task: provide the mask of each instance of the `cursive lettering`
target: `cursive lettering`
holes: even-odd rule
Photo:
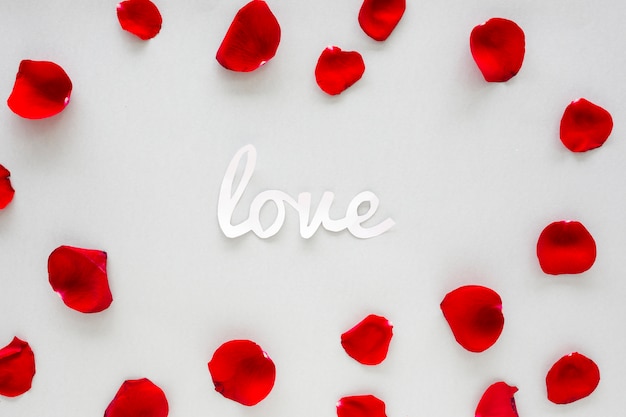
[[[364,239],[377,236],[389,230],[395,223],[392,219],[388,218],[380,223],[371,227],[366,227],[361,224],[375,215],[379,205],[379,198],[370,191],[365,191],[358,194],[352,199],[347,208],[345,217],[340,219],[331,219],[329,212],[334,199],[334,193],[328,191],[324,192],[315,212],[311,218],[311,193],[303,192],[299,194],[297,200],[281,190],[269,190],[261,192],[255,197],[250,206],[248,218],[238,224],[232,224],[232,215],[252,177],[256,164],[256,150],[253,145],[247,145],[240,149],[234,156],[226,170],[220,189],[218,204],[218,221],[221,229],[226,237],[233,238],[241,236],[251,231],[261,238],[268,238],[278,233],[284,223],[286,215],[286,203],[298,212],[301,237],[308,239],[313,236],[320,226],[331,232],[338,232],[346,229],[355,237]],[[277,210],[276,215],[272,223],[265,228],[261,225],[260,216],[262,208],[269,202],[273,203]],[[243,156],[247,157],[241,178],[237,185],[233,184]],[[367,211],[359,215],[359,208],[365,204],[369,204]]]

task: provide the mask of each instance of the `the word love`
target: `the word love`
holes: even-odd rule
[[[359,193],[352,199],[347,208],[345,218],[331,219],[329,212],[334,199],[334,193],[328,191],[324,193],[316,210],[311,217],[311,193],[305,192],[300,193],[296,200],[281,190],[269,190],[261,192],[255,197],[250,206],[248,219],[236,225],[232,225],[232,215],[252,177],[256,163],[256,149],[250,144],[240,149],[232,159],[225,173],[220,190],[218,204],[218,219],[221,230],[228,238],[235,238],[251,231],[261,238],[268,238],[275,235],[280,230],[284,223],[286,215],[286,205],[293,207],[297,212],[299,217],[300,233],[303,238],[310,238],[320,226],[329,231],[338,232],[346,229],[356,237],[365,239],[377,236],[389,230],[396,222],[389,218],[369,228],[361,224],[373,217],[379,205],[379,199],[374,193],[367,191]],[[276,216],[271,224],[264,228],[260,220],[261,209],[269,202],[273,202],[276,207]],[[247,158],[239,184],[233,184],[243,156]],[[366,204],[370,205],[364,213],[359,213],[360,207]]]

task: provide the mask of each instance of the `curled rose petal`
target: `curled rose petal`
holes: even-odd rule
[[[594,104],[583,98],[581,98],[570,103],[565,110],[560,123],[560,138],[563,144],[572,152],[583,152],[600,147],[605,143],[612,131],[613,127],[613,121],[610,113],[601,107]]]
[[[281,37],[281,30],[278,22],[264,0],[253,0],[239,10],[229,28],[217,52],[216,60],[224,67],[230,70],[240,72],[250,72],[258,68],[275,56]]]
[[[471,352],[481,352],[492,346],[498,339],[503,329],[504,322],[501,297],[494,291],[485,287],[474,285],[470,285],[457,288],[445,296],[440,306],[444,316],[448,323],[455,338],[460,345]]]
[[[0,165],[0,209],[4,209],[12,200],[14,196],[15,192],[12,186],[10,179],[10,172],[4,166]]]
[[[547,396],[550,401],[557,404],[567,404],[578,400],[588,396],[595,390],[599,383],[600,379],[599,369],[595,362],[582,354],[574,352],[559,359],[551,368],[547,374],[546,378]]]
[[[335,46],[329,46],[323,51],[318,60],[315,70],[315,76],[318,86],[325,92],[330,95],[338,95],[358,81],[362,76],[365,70],[364,62],[361,55],[355,51],[343,51],[339,48]]]
[[[584,226],[579,221],[558,221],[550,224],[541,232],[537,244],[537,256],[542,270],[547,274],[555,275],[564,274],[578,274],[589,270],[594,263],[596,258],[596,245],[592,236]]]
[[[361,27],[366,34],[375,40],[380,41],[386,40],[390,35],[401,19],[406,9],[406,0],[364,0],[358,16],[358,20]]]
[[[50,117],[63,111],[69,102],[72,89],[72,82],[64,70],[54,62],[42,61],[22,60],[20,64],[12,92],[7,101],[8,106],[15,114],[28,119],[40,119]]]
[[[67,246],[60,246],[51,253],[48,260],[49,281],[54,291],[60,295],[64,303],[69,307],[82,313],[93,313],[102,311],[109,307],[113,299],[109,286],[106,268],[107,255],[105,251],[78,248]]]
[[[208,366],[216,391],[227,398],[247,406],[253,406],[265,398],[273,388],[276,373],[274,363],[258,344],[248,340],[232,340],[221,345],[214,353],[212,358],[209,362]]]
[[[518,417],[514,396],[514,395],[518,390],[515,386],[510,386],[504,382],[496,382],[487,388],[480,400],[475,411],[475,417]]]
[[[521,68],[525,53],[525,36],[523,31],[515,22],[501,18],[492,18],[472,30],[470,37],[470,49],[473,57],[485,80],[489,82],[503,82],[507,81],[517,74]]]
[[[385,404],[383,401],[372,395],[360,395],[358,396],[349,396],[341,398],[337,403],[336,407],[337,413],[337,417],[386,417]]]
[[[162,24],[162,17],[156,5],[151,0],[126,0],[119,3],[117,7],[117,16],[122,29],[129,32],[143,40],[153,39],[160,31]]]
[[[11,343],[0,350],[0,395],[11,397],[16,397],[28,391],[31,387],[33,378],[35,374],[35,361],[33,352],[28,343],[19,339],[15,336]]]
[[[148,379],[144,378],[135,380],[126,380],[121,386],[105,411],[104,417],[167,417],[169,410],[168,401],[163,391],[156,385]]]
[[[375,315],[369,315],[352,328],[341,335],[341,344],[348,355],[360,363],[367,365],[375,365],[379,364],[386,358],[393,333],[392,330],[393,326],[386,318]]]

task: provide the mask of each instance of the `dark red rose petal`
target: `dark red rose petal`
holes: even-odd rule
[[[472,285],[457,288],[445,296],[440,306],[457,342],[466,349],[472,352],[481,352],[489,348],[497,341],[503,329],[504,322],[501,297],[494,291],[485,287]]]
[[[361,27],[366,34],[377,41],[383,41],[387,39],[401,19],[406,8],[406,0],[364,0],[358,16],[358,20]]]
[[[505,382],[497,382],[488,387],[484,393],[477,406],[475,413],[475,417],[518,417],[514,396],[514,395],[518,390],[516,387],[507,385]]]
[[[329,46],[323,51],[318,60],[315,70],[315,75],[318,86],[325,92],[330,95],[335,95],[339,94],[357,82],[362,76],[365,70],[365,66],[361,55],[355,51],[343,51],[339,48],[335,46]]]
[[[11,184],[10,177],[10,172],[4,166],[0,165],[0,209],[4,209],[12,200],[15,192]]]
[[[66,305],[75,310],[85,313],[92,313],[99,312],[109,307],[113,299],[109,286],[106,268],[107,255],[105,251],[78,248],[67,246],[61,246],[51,253],[48,260],[49,281],[54,291],[58,293]]]
[[[144,378],[142,379],[125,381],[121,386],[113,399],[105,411],[104,417],[167,417],[169,410],[168,401],[163,391],[148,379]]]
[[[547,394],[549,400],[557,404],[565,404],[573,402],[588,396],[595,390],[599,383],[600,379],[600,374],[597,365],[589,358],[579,353],[575,352],[560,358],[551,368],[547,374],[546,378]]]
[[[15,336],[11,343],[0,350],[0,395],[11,397],[16,397],[28,391],[31,387],[33,378],[35,374],[35,361],[33,352],[28,343],[19,339]]]
[[[372,395],[361,395],[357,396],[350,396],[341,398],[337,403],[336,407],[337,411],[337,417],[386,417],[385,408],[385,404],[383,401]]]
[[[565,110],[561,120],[560,129],[560,138],[563,144],[570,150],[574,152],[583,152],[600,147],[606,142],[613,128],[613,121],[610,113],[601,107],[594,104],[583,98],[581,98],[569,104]]]
[[[247,406],[253,406],[265,398],[273,388],[276,373],[274,363],[258,344],[248,340],[232,340],[221,345],[215,352],[208,365],[209,371],[215,386],[215,390],[227,398]]]
[[[539,237],[537,244],[537,256],[541,267],[544,272],[551,275],[566,274],[578,274],[587,271],[594,264],[596,257],[596,245],[592,236],[584,226],[579,222],[575,221],[559,221],[550,224],[543,230]]]
[[[63,69],[58,65],[52,62],[42,61],[23,60],[20,64],[12,92],[7,101],[8,107],[16,114],[27,119],[40,119],[49,117],[60,113],[69,103],[72,86],[71,80]]]
[[[472,31],[470,37],[470,47],[472,55],[485,80],[489,82],[506,82],[518,73],[522,65],[525,53],[525,36],[523,31],[515,22],[500,18],[493,18],[475,27]]]
[[[393,333],[392,330],[393,326],[386,318],[374,315],[369,315],[352,328],[341,335],[341,344],[348,355],[364,365],[376,365],[382,362],[386,358]]]
[[[229,28],[217,52],[216,60],[224,67],[230,70],[240,72],[249,72],[258,68],[275,56],[281,37],[281,30],[278,22],[266,3],[262,0],[253,0],[239,10]]]
[[[122,28],[143,40],[153,39],[160,31],[162,24],[162,17],[156,5],[149,0],[125,0],[118,4],[117,9],[117,16]]]

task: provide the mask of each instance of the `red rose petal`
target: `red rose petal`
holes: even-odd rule
[[[609,136],[613,127],[613,121],[610,113],[601,107],[594,104],[583,98],[581,98],[569,104],[565,110],[561,120],[560,129],[560,138],[562,142],[570,151],[577,152],[584,152],[602,146]]]
[[[587,271],[594,264],[596,257],[596,245],[592,236],[584,226],[579,222],[575,221],[559,221],[550,224],[543,230],[539,237],[537,244],[537,255],[541,268],[545,273],[554,275],[563,274],[578,274]]]
[[[162,17],[156,5],[149,0],[126,0],[119,3],[117,7],[117,16],[122,28],[143,40],[147,40],[155,37],[160,32],[162,25]]]
[[[406,0],[364,0],[359,13],[358,20],[361,27],[366,34],[377,41],[383,41],[388,38],[401,19],[406,8]]]
[[[470,47],[472,55],[485,80],[489,82],[503,82],[507,81],[517,74],[521,68],[525,52],[525,36],[523,31],[515,22],[500,18],[493,18],[475,27],[472,31],[470,37]]]
[[[249,72],[258,68],[275,56],[281,37],[281,30],[278,22],[264,0],[253,0],[239,10],[229,28],[217,52],[216,60],[224,67],[230,70],[240,72]]]
[[[492,346],[498,339],[503,329],[504,319],[502,312],[502,302],[500,296],[494,291],[485,287],[472,285],[457,288],[446,295],[440,305],[445,318],[449,324],[455,338],[460,345],[471,352],[481,352]]]
[[[341,398],[337,403],[336,407],[337,411],[337,417],[386,417],[385,408],[385,404],[383,401],[372,395],[362,395],[358,396],[350,396]]]
[[[34,354],[28,343],[19,339],[15,336],[11,343],[0,350],[0,395],[11,397],[16,397],[28,391],[31,387],[33,378],[35,374],[35,365]]]
[[[600,379],[600,374],[597,365],[589,358],[579,353],[575,352],[560,358],[551,368],[547,374],[546,379],[547,395],[549,400],[557,404],[565,404],[573,402],[588,396],[595,390],[599,383]]]
[[[105,411],[104,417],[167,417],[169,410],[168,401],[163,391],[148,379],[144,378],[136,380],[126,380],[121,386],[113,399]]]
[[[516,387],[507,385],[505,382],[497,382],[488,387],[481,398],[477,406],[475,413],[475,417],[518,417],[514,396],[514,395],[518,390]]]
[[[341,344],[348,355],[364,365],[376,365],[382,362],[386,358],[390,342],[393,334],[392,330],[393,326],[386,318],[374,315],[369,315],[352,328],[341,335]]]
[[[113,299],[109,286],[106,268],[107,253],[102,251],[78,248],[67,246],[61,246],[51,253],[48,260],[49,281],[54,291],[58,293],[66,305],[75,310],[85,313],[92,313],[99,312],[109,307]]]
[[[318,60],[315,70],[315,75],[318,86],[325,92],[330,95],[335,95],[339,94],[357,82],[362,76],[365,70],[365,66],[361,55],[355,51],[343,51],[339,48],[335,46],[329,46],[323,51]]]
[[[274,363],[258,344],[248,340],[232,340],[221,345],[215,352],[208,365],[209,371],[215,386],[215,390],[227,398],[247,406],[253,406],[265,398],[273,388],[276,373]]]
[[[10,177],[10,172],[4,166],[0,165],[0,209],[4,209],[12,200],[15,192],[11,184]]]
[[[23,60],[20,64],[12,92],[7,101],[8,107],[16,114],[27,119],[40,119],[49,117],[60,113],[69,103],[72,86],[71,80],[63,69],[58,65],[52,62],[42,61]]]

